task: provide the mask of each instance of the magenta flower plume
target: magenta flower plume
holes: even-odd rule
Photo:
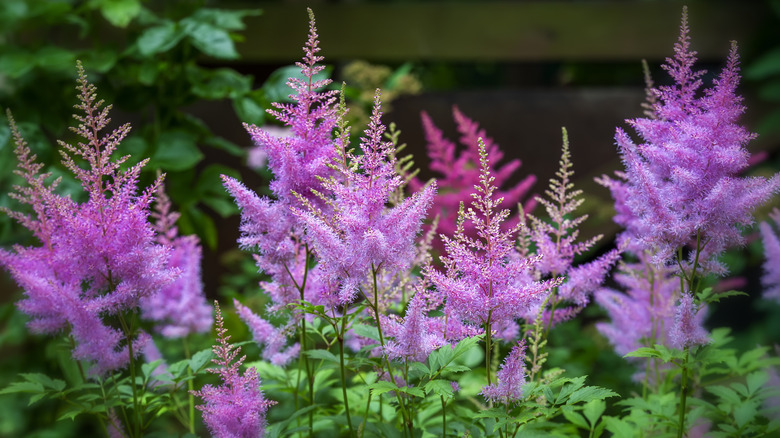
[[[293,334],[294,329],[294,325],[283,328],[277,328],[267,321],[255,314],[247,307],[241,304],[238,300],[234,299],[234,304],[236,311],[239,316],[248,326],[255,342],[264,346],[262,355],[264,359],[277,366],[284,366],[297,355],[300,349],[300,345],[296,343],[286,348],[287,340],[287,336]]]
[[[142,333],[134,338],[105,323],[104,318],[134,309],[142,298],[152,295],[174,280],[179,271],[168,266],[169,248],[156,242],[154,229],[148,221],[150,203],[161,178],[139,196],[137,182],[145,160],[126,170],[119,168],[130,156],[112,160],[112,153],[129,131],[129,125],[124,125],[102,138],[99,133],[111,122],[108,116],[110,107],[97,100],[95,86],[87,82],[83,69],[79,63],[79,108],[84,116],[74,116],[80,124],[72,130],[86,141],[73,145],[59,142],[64,164],[81,183],[88,196],[83,204],[55,193],[58,180],[47,186],[48,173],[39,173],[42,167],[35,159],[11,120],[19,163],[17,173],[26,181],[27,187],[17,187],[12,197],[32,208],[32,215],[6,210],[8,214],[30,230],[43,244],[39,247],[15,247],[13,252],[0,251],[0,262],[25,291],[25,298],[18,303],[19,308],[32,317],[29,326],[36,331],[53,334],[68,329],[76,343],[73,358],[90,362],[92,375],[101,375],[128,365],[130,351],[137,355],[149,336]],[[84,160],[89,168],[78,167],[76,159]]]
[[[274,135],[277,130],[267,131],[257,127],[245,125],[258,147],[262,147],[266,154],[269,168],[275,177],[269,186],[279,202],[288,205],[297,205],[297,199],[291,195],[293,191],[313,202],[318,201],[310,189],[320,189],[319,177],[326,177],[332,173],[329,167],[335,152],[333,144],[332,132],[339,121],[335,106],[338,90],[319,91],[331,83],[331,79],[317,79],[317,75],[324,69],[324,65],[319,64],[324,58],[316,54],[320,51],[313,12],[309,9],[310,24],[308,40],[305,44],[303,61],[295,64],[300,67],[303,78],[290,78],[287,83],[294,92],[290,97],[294,103],[272,103],[276,110],[268,111],[289,128],[289,133]]]
[[[628,121],[643,142],[637,144],[621,129],[617,130],[616,139],[625,167],[625,206],[637,222],[634,235],[644,247],[653,249],[656,263],[664,263],[672,258],[676,250],[699,237],[705,248],[700,257],[704,272],[724,273],[725,269],[715,259],[726,247],[743,243],[739,226],[752,224],[752,212],[780,188],[780,178],[738,177],[748,165],[749,154],[744,146],[755,136],[736,122],[745,109],[736,91],[740,79],[736,43],[732,45],[725,67],[711,87],[701,92],[703,70],[693,70],[697,54],[690,50],[687,19],[684,12],[679,41],[675,46],[675,57],[667,59],[664,67],[675,82],[671,85],[653,90],[658,100],[653,106],[655,118],[640,118]]]
[[[331,134],[339,120],[336,111],[336,91],[321,91],[331,80],[315,78],[325,67],[318,63],[324,59],[316,54],[320,51],[313,13],[309,9],[310,21],[309,37],[304,47],[303,61],[296,64],[301,68],[303,79],[291,78],[288,83],[294,93],[290,96],[294,103],[274,103],[276,111],[269,111],[288,127],[282,134],[278,129],[265,130],[254,126],[245,126],[258,147],[265,154],[274,177],[269,185],[276,199],[261,197],[238,181],[223,175],[223,183],[241,210],[240,246],[245,249],[259,251],[255,259],[260,269],[271,277],[272,281],[262,284],[273,300],[271,310],[277,310],[301,298],[298,287],[303,285],[304,274],[310,254],[302,223],[290,211],[291,206],[301,207],[301,203],[293,193],[298,193],[301,198],[319,208],[328,208],[311,190],[321,188],[320,178],[326,178],[335,172],[329,167],[338,154]],[[320,304],[321,287],[316,287],[317,279],[309,275],[304,299]]]
[[[245,370],[243,375],[238,371],[246,356],[236,359],[241,347],[235,347],[228,342],[230,337],[227,333],[218,303],[215,302],[217,319],[217,344],[212,348],[216,358],[211,360],[219,367],[207,370],[219,375],[222,382],[220,386],[205,385],[198,391],[192,391],[192,394],[203,399],[204,403],[196,407],[203,412],[204,421],[213,436],[219,438],[255,438],[264,436],[266,422],[265,417],[267,410],[276,402],[265,399],[260,387],[260,380],[256,369],[252,367]]]
[[[564,276],[566,280],[547,303],[548,308],[554,310],[544,310],[544,319],[556,323],[571,318],[589,303],[591,295],[603,283],[606,276],[620,257],[621,252],[618,248],[611,250],[592,261],[574,266],[575,257],[586,253],[602,236],[597,236],[585,241],[579,241],[579,226],[587,219],[588,215],[576,216],[576,211],[583,202],[582,190],[574,190],[572,179],[574,174],[567,133],[565,127],[562,131],[563,138],[562,153],[556,178],[551,178],[548,190],[545,191],[545,197],[537,196],[536,201],[543,205],[550,220],[546,221],[529,214],[531,222],[530,229],[523,228],[525,235],[521,239],[521,247],[524,253],[528,252],[530,243],[536,245],[536,254],[542,257],[534,267],[539,277]],[[538,309],[533,309],[526,316],[527,320],[534,321],[538,313]],[[560,306],[567,302],[569,307]]]
[[[346,150],[348,140],[339,139],[339,158],[332,163],[340,175],[323,180],[323,189],[332,196],[317,191],[332,210],[332,214],[322,210],[308,202],[306,210],[293,208],[297,217],[306,224],[306,232],[319,258],[317,269],[326,283],[339,287],[338,301],[343,305],[352,301],[359,285],[373,272],[383,271],[390,274],[407,269],[416,256],[415,241],[436,189],[435,182],[393,207],[386,207],[391,195],[403,182],[396,172],[392,141],[383,141],[384,127],[381,122],[380,98],[378,89],[370,122],[361,141],[362,154],[358,155]]]
[[[675,312],[674,323],[671,329],[670,336],[672,346],[681,350],[685,348],[702,345],[708,342],[708,336],[706,331],[701,325],[701,319],[697,318],[699,311],[699,306],[694,303],[694,296],[690,293],[685,293],[676,307]]]
[[[625,293],[613,289],[603,288],[595,291],[595,301],[607,311],[611,322],[596,323],[597,329],[605,336],[619,355],[625,355],[641,347],[652,347],[655,343],[672,347],[669,333],[674,323],[675,301],[679,295],[680,285],[679,277],[675,276],[672,268],[665,266],[656,267],[648,263],[647,259],[640,259],[639,263],[622,265],[619,273],[614,277]],[[697,324],[701,325],[704,311],[697,316]]]
[[[466,209],[461,205],[456,232],[453,237],[442,236],[447,254],[441,258],[446,268],[446,274],[429,267],[425,271],[427,277],[446,298],[445,311],[449,318],[456,318],[468,323],[481,325],[488,324],[496,325],[519,318],[533,305],[541,301],[552,289],[560,284],[560,277],[541,282],[533,281],[531,271],[538,258],[525,258],[518,255],[514,246],[514,240],[520,225],[506,231],[502,230],[501,223],[510,215],[507,209],[496,211],[502,200],[496,197],[488,157],[484,146],[480,141],[480,183],[473,194],[472,208]],[[476,229],[477,239],[466,236],[464,225],[467,219]]]
[[[780,301],[780,240],[769,223],[765,222],[759,224],[763,241],[766,260],[763,265],[763,269],[764,273],[761,279],[764,290],[763,294],[764,298]],[[776,225],[780,225],[780,211],[776,207],[770,215]]]
[[[501,366],[497,373],[498,383],[494,384],[486,385],[481,392],[489,402],[500,403],[507,405],[522,401],[523,393],[522,387],[525,383],[526,372],[525,367],[525,351],[526,347],[524,339],[513,347]]]
[[[171,211],[171,203],[161,184],[158,190],[158,197],[155,210],[152,215],[156,220],[157,239],[160,244],[172,247],[168,266],[179,270],[180,275],[174,282],[164,287],[154,294],[142,299],[140,303],[143,318],[157,322],[157,328],[162,335],[169,338],[184,337],[191,333],[204,333],[210,330],[212,323],[212,309],[206,301],[201,274],[202,250],[196,235],[179,236],[175,223],[179,216],[176,212]]]
[[[388,342],[386,346],[387,355],[390,359],[397,358],[407,359],[419,362],[424,362],[430,353],[446,343],[441,330],[437,330],[438,318],[427,317],[426,301],[422,294],[418,293],[408,303],[405,316],[401,322],[396,319],[387,318],[387,324],[383,323],[386,335],[395,339]]]
[[[479,138],[483,140],[489,161],[496,164],[505,156],[501,150],[477,123],[465,116],[457,107],[453,107],[453,116],[461,136],[460,141],[466,148],[459,151],[456,144],[444,137],[442,131],[437,128],[428,114],[424,112],[421,115],[427,142],[427,152],[430,159],[430,169],[438,174],[437,181],[439,189],[431,209],[431,216],[439,216],[438,232],[450,236],[454,234],[457,226],[458,209],[461,202],[467,202],[473,187],[479,184],[480,173],[479,164]],[[535,175],[528,175],[514,186],[505,191],[497,190],[496,196],[503,199],[499,208],[514,208],[526,196],[536,180]],[[501,188],[521,165],[520,160],[514,159],[497,169],[491,168],[491,174],[495,179],[495,186]],[[409,182],[409,186],[412,191],[420,190],[425,184],[417,178],[412,178]],[[535,200],[530,199],[523,202],[525,212],[531,212],[536,204]],[[508,218],[502,226],[505,231],[516,225],[517,220]],[[466,232],[471,236],[474,230],[467,224]]]

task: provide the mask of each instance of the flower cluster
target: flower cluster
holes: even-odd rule
[[[95,86],[87,82],[83,68],[79,65],[79,109],[85,115],[75,117],[79,125],[72,130],[86,141],[73,145],[60,142],[63,163],[83,186],[88,198],[82,203],[54,192],[59,180],[47,185],[48,173],[39,173],[42,167],[35,159],[11,120],[19,163],[17,172],[28,184],[11,196],[32,207],[33,214],[5,211],[31,231],[42,244],[38,247],[15,247],[12,252],[0,250],[0,262],[25,291],[25,298],[18,303],[20,309],[32,317],[29,326],[36,331],[53,334],[67,329],[75,342],[74,359],[90,361],[92,374],[99,375],[127,366],[131,355],[139,354],[149,335],[142,333],[134,339],[126,326],[123,331],[106,324],[105,317],[118,315],[135,308],[144,297],[152,296],[175,279],[178,270],[168,265],[170,249],[155,240],[155,230],[148,220],[150,204],[161,179],[139,195],[137,181],[145,160],[125,170],[120,169],[130,156],[112,160],[112,153],[129,131],[129,125],[123,125],[104,137],[99,134],[110,122],[108,115],[110,107],[97,100]],[[86,169],[77,165],[77,160],[84,160],[90,166]]]
[[[180,275],[173,283],[167,285],[153,295],[143,298],[140,303],[143,317],[158,324],[157,328],[162,335],[169,338],[184,337],[191,333],[204,333],[210,330],[212,323],[212,310],[206,301],[201,274],[202,250],[196,235],[179,236],[175,223],[179,216],[177,212],[172,211],[170,198],[165,194],[162,183],[158,189],[156,206],[152,215],[156,220],[157,242],[171,248],[169,267],[179,269]]]
[[[481,393],[491,402],[498,403],[509,404],[521,401],[523,396],[523,386],[525,383],[526,374],[525,367],[525,342],[521,341],[517,345],[513,346],[497,373],[498,383],[484,386]]]
[[[241,347],[235,347],[228,342],[229,338],[218,303],[215,302],[216,309],[217,335],[218,344],[213,346],[213,351],[217,358],[211,360],[220,367],[208,370],[219,375],[222,381],[220,386],[205,385],[198,391],[191,393],[203,399],[204,404],[196,407],[203,412],[204,421],[214,437],[221,438],[255,438],[263,436],[265,431],[265,413],[274,402],[265,398],[259,386],[260,380],[256,369],[252,367],[244,371],[243,375],[238,371],[246,356],[236,359]]]
[[[760,223],[760,229],[763,240],[766,260],[763,266],[764,273],[761,280],[764,288],[763,296],[768,299],[780,301],[780,240],[770,224],[767,222]],[[775,208],[770,215],[775,224],[780,225],[780,210]]]
[[[684,14],[679,41],[675,45],[675,56],[666,60],[665,68],[675,83],[654,89],[653,117],[632,119],[629,123],[643,141],[637,144],[621,129],[617,130],[616,139],[625,167],[624,180],[610,182],[612,186],[623,185],[619,220],[632,238],[643,247],[653,250],[655,264],[666,263],[674,257],[678,249],[698,239],[700,245],[690,256],[700,255],[699,262],[705,272],[724,273],[725,269],[715,258],[727,247],[743,243],[739,227],[752,223],[752,212],[780,188],[780,178],[738,177],[748,165],[749,154],[744,146],[756,136],[737,123],[737,119],[744,111],[741,97],[735,93],[740,79],[736,43],[732,43],[726,65],[711,87],[701,91],[703,71],[694,69],[697,54],[690,49],[687,20]],[[694,268],[692,259],[687,262]]]
[[[479,184],[480,170],[479,139],[483,140],[489,163],[498,163],[505,155],[500,149],[478,124],[463,114],[457,107],[453,107],[453,115],[458,131],[461,135],[460,142],[465,148],[459,151],[455,143],[446,138],[427,113],[423,112],[421,116],[427,143],[426,149],[430,160],[429,168],[438,174],[437,179],[439,190],[431,208],[431,216],[439,216],[438,233],[452,236],[456,230],[459,204],[467,202],[474,186]],[[496,196],[503,199],[498,208],[514,208],[526,195],[537,179],[534,175],[528,175],[507,191],[497,191]],[[494,184],[498,188],[502,187],[521,165],[520,159],[513,159],[499,168],[490,170],[495,180]],[[409,181],[409,186],[412,191],[417,191],[426,184],[415,177]],[[532,211],[537,203],[533,198],[523,202],[523,207],[526,212]],[[502,226],[505,231],[517,224],[517,218],[508,218]],[[473,229],[466,224],[466,230],[469,235],[473,234]]]

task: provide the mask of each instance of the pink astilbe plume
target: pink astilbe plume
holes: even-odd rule
[[[72,145],[60,141],[63,163],[81,183],[89,198],[83,204],[55,193],[57,182],[46,185],[47,173],[39,173],[42,167],[35,159],[10,118],[19,162],[17,173],[28,185],[17,188],[12,197],[32,207],[33,214],[5,210],[29,230],[43,243],[40,247],[15,247],[12,252],[0,250],[0,262],[25,291],[25,298],[18,303],[19,308],[32,317],[29,326],[35,331],[52,334],[68,330],[76,344],[73,354],[75,359],[87,361],[92,364],[91,373],[98,376],[121,368],[129,364],[129,351],[138,354],[149,337],[142,332],[133,340],[118,329],[106,324],[104,318],[133,310],[143,298],[153,295],[176,278],[179,271],[168,266],[170,248],[155,241],[155,230],[148,221],[150,204],[161,179],[139,195],[137,181],[145,160],[123,171],[120,167],[130,156],[112,160],[112,153],[129,131],[129,125],[124,125],[102,138],[100,133],[109,123],[108,113],[111,107],[96,99],[96,88],[87,81],[83,68],[79,65],[79,103],[76,107],[85,114],[74,116],[79,123],[73,131],[86,141]],[[89,167],[81,168],[75,160],[83,160]]]
[[[392,208],[387,206],[390,196],[402,183],[401,177],[396,173],[392,142],[383,141],[384,127],[381,122],[380,97],[377,89],[372,115],[361,142],[362,155],[347,150],[348,142],[345,136],[337,140],[339,148],[338,157],[331,165],[339,173],[322,181],[324,192],[316,191],[330,208],[323,211],[309,202],[306,209],[293,209],[297,217],[306,224],[307,236],[313,244],[319,260],[316,270],[331,287],[338,287],[338,304],[346,304],[354,299],[358,286],[373,272],[381,271],[390,274],[407,269],[416,257],[415,241],[436,189],[434,182]]]
[[[780,302],[780,240],[770,224],[767,222],[761,222],[760,227],[766,259],[763,265],[763,275],[761,279],[764,289],[763,296],[767,299],[772,299]],[[770,215],[776,225],[780,225],[780,211],[776,207]]]
[[[264,346],[262,358],[277,366],[283,366],[298,355],[300,348],[300,344],[296,343],[288,347],[286,346],[288,333],[294,330],[293,326],[279,328],[255,314],[247,307],[241,304],[238,300],[234,299],[234,306],[238,315],[248,326],[255,342]]]
[[[252,367],[246,369],[242,375],[239,370],[246,357],[237,358],[241,348],[230,344],[218,302],[216,302],[217,344],[212,347],[216,358],[211,360],[219,367],[207,369],[208,371],[219,375],[222,382],[219,386],[205,385],[198,391],[192,391],[192,394],[201,398],[205,403],[196,407],[203,412],[204,421],[213,436],[219,438],[255,438],[264,436],[266,423],[265,417],[268,408],[277,402],[265,399],[260,387],[260,380],[256,369]]]
[[[534,281],[531,271],[538,258],[534,257],[520,257],[515,250],[514,241],[521,224],[506,231],[500,226],[510,214],[507,209],[496,211],[501,202],[496,196],[488,158],[484,145],[480,141],[480,183],[473,194],[472,208],[465,209],[461,203],[456,231],[453,237],[442,236],[447,254],[441,257],[447,272],[442,273],[429,266],[425,271],[426,276],[445,297],[444,311],[448,318],[479,325],[490,324],[496,326],[520,318],[535,304],[541,301],[552,289],[560,284],[561,279],[556,277],[542,282]],[[475,227],[477,238],[466,236],[464,225],[467,219]]]
[[[694,69],[696,54],[690,47],[686,13],[684,12],[679,41],[675,45],[675,57],[667,59],[665,67],[675,84],[654,89],[657,100],[653,106],[654,118],[639,118],[628,121],[642,141],[636,144],[621,128],[617,130],[616,139],[625,167],[625,180],[610,183],[625,185],[625,208],[631,213],[625,217],[634,220],[632,235],[643,247],[651,249],[655,253],[654,263],[660,264],[669,262],[679,248],[695,241],[698,236],[703,247],[699,260],[703,272],[725,273],[725,268],[715,259],[725,248],[744,243],[739,227],[752,224],[752,211],[776,192],[780,186],[780,178],[740,177],[740,173],[748,166],[749,154],[744,146],[756,136],[737,123],[745,109],[736,91],[740,79],[736,43],[732,43],[726,65],[711,87],[701,91],[703,71]],[[692,258],[698,251],[690,251]]]
[[[620,257],[620,250],[613,249],[592,261],[574,266],[575,257],[586,253],[602,236],[597,236],[584,241],[579,241],[579,226],[587,219],[587,215],[575,216],[576,212],[583,202],[582,190],[574,190],[572,179],[574,173],[570,155],[567,131],[562,129],[563,143],[559,169],[556,173],[556,178],[551,178],[549,187],[545,192],[545,197],[537,196],[536,201],[543,205],[549,218],[549,222],[529,214],[530,228],[522,228],[525,234],[521,239],[521,250],[525,254],[531,241],[536,247],[536,254],[542,258],[534,267],[538,277],[563,276],[567,279],[546,304],[552,311],[545,310],[544,318],[555,323],[571,318],[587,305],[593,292],[601,285],[612,267]],[[533,309],[526,316],[526,320],[533,321],[536,317],[538,309]],[[562,307],[561,303],[568,303],[571,307]]]
[[[434,200],[431,210],[431,216],[439,216],[438,233],[450,236],[454,234],[457,226],[458,209],[461,202],[467,202],[473,187],[479,184],[480,172],[479,138],[484,142],[489,162],[498,163],[505,155],[500,149],[478,124],[464,115],[457,107],[453,107],[453,117],[461,136],[460,141],[465,148],[458,151],[456,144],[444,137],[442,131],[437,128],[428,114],[422,111],[421,117],[427,143],[427,152],[430,159],[430,169],[438,174],[437,179],[439,190]],[[536,179],[535,175],[528,175],[514,186],[505,191],[497,190],[497,197],[504,199],[498,208],[513,208],[527,196]],[[520,160],[514,159],[497,169],[491,168],[491,174],[495,179],[495,186],[501,188],[521,165]],[[425,184],[417,178],[412,178],[409,182],[409,186],[412,191],[420,190]],[[536,204],[535,200],[531,199],[523,202],[525,212],[531,212]],[[516,225],[517,220],[509,217],[502,226],[506,231]],[[474,230],[467,224],[466,231],[471,235]]]
[[[483,387],[481,393],[489,401],[496,403],[501,403],[506,405],[522,401],[523,395],[523,386],[526,382],[525,357],[525,352],[526,346],[524,340],[513,346],[497,373],[498,383],[487,385]]]
[[[142,299],[140,305],[143,318],[156,322],[157,328],[162,335],[169,338],[184,337],[191,333],[204,333],[210,330],[212,323],[212,308],[208,304],[205,297],[201,275],[202,250],[196,235],[179,236],[175,223],[179,216],[177,212],[172,211],[170,198],[165,194],[162,183],[158,190],[156,206],[152,215],[156,220],[157,242],[171,248],[169,267],[180,270],[180,276],[172,283],[162,288],[156,293]]]
[[[320,91],[330,83],[329,79],[315,79],[325,66],[318,63],[324,59],[316,54],[320,51],[313,13],[309,9],[310,23],[309,36],[304,48],[304,59],[296,64],[301,68],[303,79],[292,78],[287,82],[293,92],[290,96],[294,103],[274,103],[276,110],[269,111],[288,128],[281,134],[278,129],[265,130],[256,126],[245,126],[255,143],[267,157],[268,167],[275,175],[269,186],[276,199],[261,197],[238,181],[223,175],[223,183],[241,210],[240,246],[245,249],[258,251],[257,262],[259,269],[269,275],[273,281],[262,284],[272,297],[271,310],[277,310],[301,297],[297,288],[302,285],[309,253],[301,222],[291,212],[290,207],[301,207],[301,202],[293,193],[298,193],[305,201],[322,208],[328,208],[311,190],[321,188],[320,179],[332,175],[333,171],[329,166],[336,156],[332,133],[338,121],[335,104],[337,91]],[[318,304],[318,280],[308,274],[305,299]]]
[[[704,344],[708,342],[708,335],[706,331],[701,325],[701,318],[698,317],[700,308],[695,302],[693,294],[689,293],[684,293],[675,309],[674,319],[674,323],[671,328],[670,333],[671,343],[673,347],[681,350],[687,348]]]
[[[442,332],[437,326],[441,319],[427,316],[428,310],[426,300],[421,293],[417,293],[408,303],[405,316],[403,320],[387,318],[387,322],[383,322],[386,336],[395,338],[386,345],[387,354],[390,359],[397,358],[402,358],[420,362],[424,362],[430,353],[446,343]]]

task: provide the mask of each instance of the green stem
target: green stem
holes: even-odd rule
[[[688,369],[689,351],[689,347],[685,347],[684,351],[685,353],[684,360],[682,366],[681,386],[680,395],[680,409],[679,413],[678,438],[682,438],[685,433],[685,426],[686,406],[688,387]]]
[[[143,422],[138,399],[138,392],[136,384],[136,376],[134,352],[133,351],[132,335],[131,331],[122,313],[119,313],[119,320],[126,337],[128,346],[130,363],[129,366],[131,377],[131,385],[133,400],[133,406],[136,424],[132,429],[132,436],[142,436],[142,426]]]
[[[359,427],[359,437],[362,438],[367,423],[372,395],[372,391],[369,391],[364,418]],[[380,407],[381,405],[381,398],[380,400]],[[380,422],[381,420],[381,415],[380,417]]]
[[[447,427],[446,420],[446,403],[445,399],[443,395],[440,396],[442,408],[442,420],[443,424],[442,429],[442,436],[446,438],[447,433],[446,431]]]
[[[338,339],[340,350],[340,362],[341,380],[342,392],[346,416],[351,438],[355,436],[351,420],[350,411],[347,394],[346,377],[346,373],[344,357],[344,337],[346,330],[347,315],[346,314],[342,316],[341,328]]]
[[[189,379],[188,380],[188,426],[190,434],[195,434],[195,407],[193,391],[194,391],[194,382],[192,378],[192,370],[188,365],[187,370]],[[185,355],[188,361],[191,359],[191,354],[188,343],[188,336],[182,337]]]

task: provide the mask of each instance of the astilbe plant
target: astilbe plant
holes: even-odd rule
[[[202,251],[199,241],[196,235],[179,236],[175,224],[180,214],[172,210],[171,202],[164,190],[164,184],[159,184],[155,208],[151,215],[156,220],[155,227],[158,243],[171,248],[168,266],[179,270],[180,274],[175,281],[163,287],[156,293],[144,298],[140,301],[140,307],[144,318],[154,322],[158,331],[167,338],[182,338],[194,333],[205,333],[210,330],[212,323],[212,309],[206,301],[201,273]]]
[[[154,227],[148,220],[150,205],[161,178],[143,192],[138,194],[137,181],[146,159],[124,171],[121,167],[130,156],[112,159],[112,155],[129,131],[129,125],[123,125],[104,137],[100,133],[108,126],[110,105],[103,107],[103,101],[97,100],[95,87],[87,81],[83,68],[79,65],[79,103],[76,107],[84,115],[75,115],[79,125],[71,129],[84,140],[73,145],[60,141],[63,163],[83,186],[87,199],[81,203],[55,192],[59,179],[47,184],[49,173],[39,173],[43,166],[38,163],[11,120],[19,163],[17,173],[28,185],[18,187],[12,197],[32,208],[32,214],[7,210],[6,212],[29,230],[41,242],[41,246],[15,247],[13,251],[0,250],[0,262],[26,292],[18,307],[32,318],[28,324],[34,331],[52,334],[67,331],[74,342],[73,358],[91,364],[90,373],[96,377],[125,367],[141,350],[148,337],[144,332],[134,334],[123,313],[135,311],[143,298],[152,296],[175,279],[179,271],[168,264],[170,248],[156,241]],[[117,316],[122,323],[121,330],[109,325],[105,319]],[[78,160],[85,161],[89,168],[79,167]]]
[[[780,240],[775,232],[769,222],[761,222],[760,229],[764,246],[765,256],[766,259],[763,265],[763,269],[764,273],[761,279],[764,290],[763,294],[764,298],[780,301]],[[776,225],[780,225],[780,211],[776,207],[769,216]]]
[[[455,106],[452,110],[457,129],[461,135],[460,142],[466,148],[458,148],[456,144],[445,137],[426,112],[420,113],[427,143],[426,148],[430,161],[429,168],[437,174],[436,178],[439,189],[431,208],[431,217],[439,216],[437,232],[444,235],[452,236],[456,232],[459,205],[463,202],[468,202],[474,186],[479,184],[480,166],[479,139],[483,140],[490,165],[497,166],[504,156],[503,150],[486,134],[485,129],[480,129],[479,124],[466,116]],[[504,190],[499,190],[515,173],[521,165],[520,159],[513,159],[499,167],[490,169],[497,191],[497,197],[502,198],[499,208],[513,208],[519,203],[524,203],[523,207],[526,212],[532,211],[537,203],[534,199],[525,200],[537,177],[529,174],[513,186]],[[409,180],[409,189],[416,191],[424,187],[425,183],[416,177]],[[504,231],[517,225],[517,218],[508,218],[502,225]],[[465,230],[472,236],[474,231],[468,223]],[[433,243],[438,250],[444,249],[438,240]]]
[[[239,369],[247,356],[237,358],[241,348],[230,344],[218,302],[216,302],[217,344],[212,348],[216,358],[211,360],[219,366],[207,370],[220,376],[221,382],[219,386],[208,384],[192,394],[202,398],[204,404],[196,406],[203,414],[205,422],[214,438],[256,438],[265,435],[265,414],[269,407],[276,402],[267,400],[260,389],[260,381],[256,368],[250,367],[241,373]]]

